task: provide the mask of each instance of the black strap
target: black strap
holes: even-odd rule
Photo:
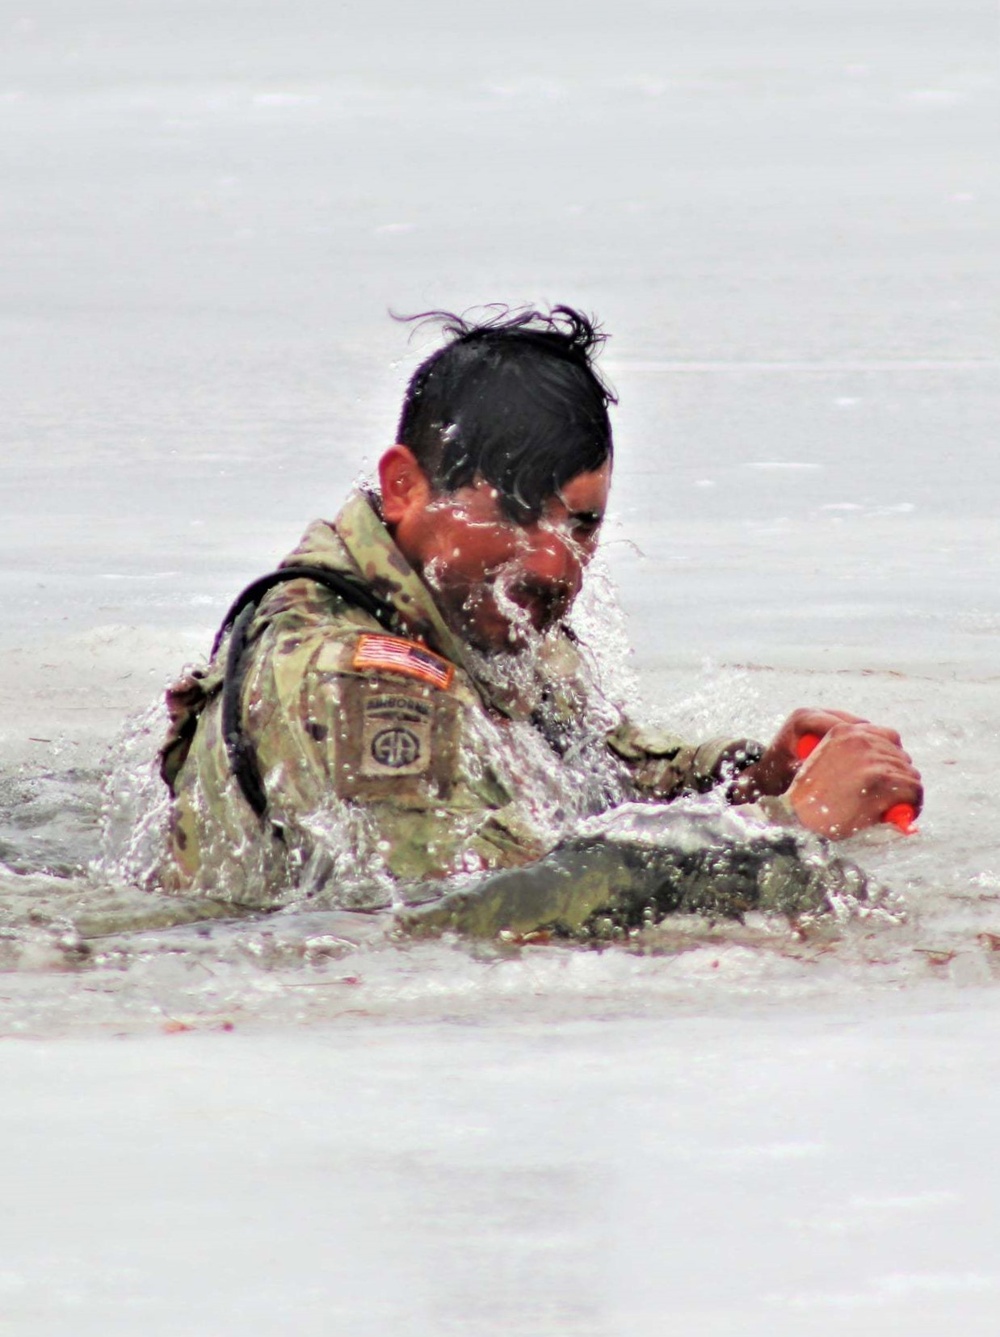
[[[297,564],[279,569],[254,581],[245,588],[230,607],[213,643],[212,654],[214,658],[227,631],[232,628],[227,652],[222,693],[222,726],[224,742],[232,773],[248,803],[257,816],[263,818],[267,807],[267,800],[254,746],[243,728],[241,697],[246,668],[245,654],[250,626],[263,596],[279,584],[305,578],[320,584],[349,604],[360,608],[392,634],[405,633],[396,609],[355,578],[326,568]]]
[[[296,565],[281,568],[257,579],[245,588],[230,607],[217,633],[212,647],[211,656],[215,656],[226,632],[247,605],[258,605],[263,596],[277,585],[302,578],[309,579],[323,586],[349,603],[365,610],[389,632],[398,635],[401,629],[398,614],[392,605],[378,596],[358,579],[347,574],[312,565]]]

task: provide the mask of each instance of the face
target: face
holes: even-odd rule
[[[608,498],[611,473],[610,461],[597,470],[576,476],[546,502],[538,519],[522,526],[504,515],[496,489],[482,480],[449,494],[434,493],[409,451],[397,445],[382,460],[383,511],[398,547],[432,590],[449,624],[476,648],[489,652],[522,648],[532,634],[546,631],[564,617],[579,591],[584,570],[596,548]],[[405,452],[404,469],[384,468],[393,452]],[[399,481],[411,464],[421,475]]]

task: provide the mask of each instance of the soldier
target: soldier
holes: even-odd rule
[[[476,324],[442,315],[446,342],[418,367],[408,386],[395,443],[379,460],[379,489],[356,491],[333,522],[315,521],[278,571],[252,584],[229,611],[207,670],[195,671],[168,692],[172,726],[162,753],[162,772],[174,798],[163,886],[262,910],[320,895],[329,903],[399,898],[406,888],[474,874],[540,867],[582,823],[634,801],[660,804],[707,791],[768,823],[840,839],[879,821],[891,803],[923,801],[920,780],[896,733],[835,710],[796,710],[767,747],[742,738],[693,743],[637,726],[616,705],[568,618],[597,543],[608,499],[613,453],[608,407],[615,399],[592,362],[605,336],[570,307],[506,314]],[[824,739],[806,763],[799,763],[796,746],[807,733]]]

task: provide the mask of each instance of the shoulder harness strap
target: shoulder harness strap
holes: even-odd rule
[[[354,577],[325,568],[307,565],[297,565],[281,568],[256,580],[244,589],[230,607],[213,643],[212,656],[216,655],[227,631],[232,628],[226,656],[222,694],[222,729],[227,754],[233,775],[252,810],[262,819],[266,812],[267,801],[254,746],[243,729],[241,698],[246,669],[245,654],[250,626],[264,595],[280,584],[304,578],[320,584],[349,604],[362,609],[390,633],[397,635],[403,632],[397,612],[391,605]]]

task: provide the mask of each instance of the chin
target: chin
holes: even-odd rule
[[[470,635],[469,640],[482,653],[495,655],[504,654],[516,654],[522,652],[529,643],[529,639],[522,631],[511,628],[507,628],[502,631],[496,631],[489,634],[480,633],[474,636]]]
[[[486,655],[518,654],[527,648],[537,634],[532,631],[504,622],[487,626],[466,624],[462,630],[465,640],[476,650]]]
[[[470,617],[468,608],[461,608],[455,622],[460,634],[472,647],[481,653],[494,655],[505,654],[510,655],[523,653],[547,634],[555,623],[546,618],[542,626],[537,626],[538,620],[528,610],[524,610],[523,619],[511,621],[497,609],[492,610],[492,616]],[[479,613],[486,612],[480,608]]]

